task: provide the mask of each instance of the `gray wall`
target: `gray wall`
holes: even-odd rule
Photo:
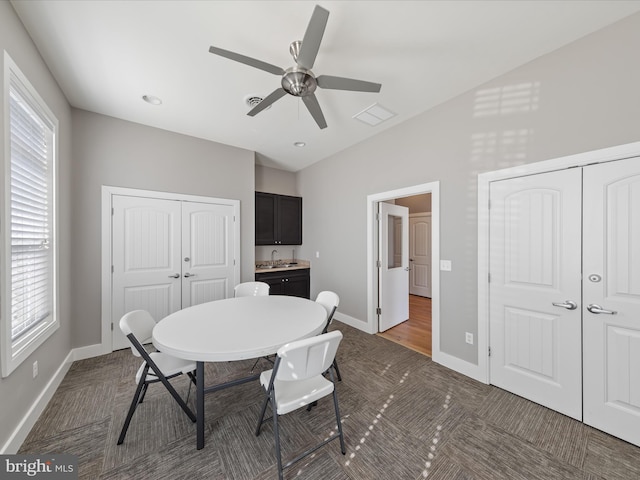
[[[241,230],[242,280],[253,280],[254,270],[254,156],[253,152],[137,124],[73,108],[73,155],[74,167],[72,177],[74,199],[72,209],[73,223],[72,227],[74,256],[72,266],[74,300],[72,313],[74,321],[73,347],[78,347],[100,343],[101,311],[101,186],[106,185],[241,200]]]
[[[321,251],[312,268],[312,295],[323,289],[333,289],[341,296],[340,312],[367,321],[366,200],[368,195],[440,180],[441,204],[441,258],[453,260],[453,271],[441,276],[441,351],[475,364],[478,357],[477,347],[464,343],[464,332],[477,333],[477,177],[478,173],[636,141],[640,140],[640,15],[637,14],[540,58],[383,133],[299,172],[298,187],[304,199],[304,243],[301,256]]]
[[[67,101],[44,63],[8,1],[0,1],[0,61],[4,72],[4,55],[2,51],[6,50],[20,69],[24,73],[59,121],[58,144],[58,190],[59,278],[59,311],[61,326],[55,333],[8,377],[0,380],[0,448],[3,447],[32,404],[33,400],[39,395],[71,350],[73,325],[70,315],[71,308],[70,267],[71,237],[70,228],[71,178],[71,113]],[[0,155],[5,155],[5,118],[3,113],[0,117]],[[39,364],[39,375],[32,379],[32,363],[37,360]],[[0,168],[0,184],[4,185],[4,168]],[[0,257],[0,271],[4,272],[6,267]],[[0,195],[5,193],[3,188]]]

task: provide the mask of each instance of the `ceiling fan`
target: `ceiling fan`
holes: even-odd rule
[[[254,116],[268,107],[288,93],[296,97],[301,97],[308,110],[318,125],[322,130],[328,126],[314,92],[316,88],[368,92],[380,92],[381,84],[348,78],[325,75],[315,76],[311,70],[316,58],[329,16],[329,11],[316,5],[302,41],[295,41],[290,44],[289,50],[296,64],[292,67],[286,69],[243,55],[234,52],[211,46],[208,52],[281,76],[281,87],[275,90],[248,112],[248,116]]]

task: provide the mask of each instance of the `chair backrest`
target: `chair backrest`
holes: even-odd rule
[[[338,330],[337,330],[306,339],[295,341],[280,347],[277,353],[279,360],[276,375],[277,379],[283,381],[298,381],[320,375],[330,368],[333,362],[339,345],[343,337],[342,333]]]
[[[133,343],[132,344],[127,335],[132,334],[141,345],[143,345],[150,342],[152,338],[152,331],[156,324],[150,313],[144,310],[135,310],[125,314],[120,320],[119,325],[122,332],[128,339],[131,345],[131,349],[134,355],[140,357],[141,355]]]
[[[256,281],[254,282],[247,282],[241,283],[235,286],[234,291],[234,297],[253,296],[264,296],[269,295],[269,291],[270,287],[268,283]]]
[[[334,314],[339,304],[339,296],[335,292],[329,291],[323,291],[318,294],[316,298],[316,302],[321,304],[327,312],[327,319],[325,327],[323,333],[326,333],[326,330],[331,322]]]

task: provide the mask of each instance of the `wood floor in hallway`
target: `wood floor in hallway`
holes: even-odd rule
[[[409,297],[409,319],[402,323],[384,332],[378,334],[387,339],[402,345],[413,350],[431,357],[432,353],[432,302],[430,298],[411,295]]]

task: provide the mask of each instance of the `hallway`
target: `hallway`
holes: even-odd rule
[[[432,327],[432,302],[431,298],[424,297],[413,295],[409,295],[409,319],[402,323],[384,332],[377,334],[387,339],[430,357],[432,353],[432,339],[431,335]]]

